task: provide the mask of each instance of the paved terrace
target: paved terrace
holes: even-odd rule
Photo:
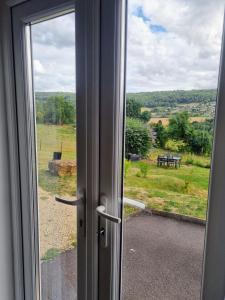
[[[124,229],[124,250],[123,273],[123,300],[184,300],[186,299],[191,300],[200,299],[200,288],[202,268],[203,249],[204,239],[204,226],[176,220],[159,216],[140,214],[129,219],[125,222]],[[43,275],[42,280],[43,299],[58,300],[74,300],[76,287],[74,283],[76,280],[75,268],[76,270],[75,249],[64,253],[57,257],[53,261],[42,263],[42,270],[47,274],[48,280]],[[49,289],[52,283],[54,288]]]

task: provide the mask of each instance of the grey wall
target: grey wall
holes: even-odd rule
[[[1,2],[0,3],[0,300],[15,300],[14,295],[13,265],[13,261],[11,221],[10,199],[9,172],[8,142],[7,131],[6,106],[5,99],[4,78],[3,74],[4,70],[2,55],[3,41],[3,34],[2,32],[4,19],[1,14],[3,10]]]

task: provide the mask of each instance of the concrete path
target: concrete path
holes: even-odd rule
[[[189,223],[158,216],[151,216],[143,214],[132,217],[125,222],[124,229],[123,281],[122,284],[122,300],[146,300],[150,299],[155,300],[193,300],[200,299],[200,288],[202,268],[203,249],[204,239],[204,226]],[[42,263],[42,290],[43,300],[72,300],[76,299],[76,251],[72,250],[66,252],[49,262]]]

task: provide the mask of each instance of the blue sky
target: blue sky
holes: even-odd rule
[[[165,32],[164,33],[167,31],[166,28],[159,24],[152,24],[151,19],[152,18],[148,17],[144,14],[142,6],[138,6],[135,10],[136,11],[132,12],[132,15],[137,16],[137,17],[142,19],[149,27],[152,32],[155,33]]]
[[[222,0],[149,0],[129,0],[128,15],[127,68],[127,92],[137,92],[161,90],[216,88],[218,75],[224,5]],[[75,16],[72,14],[41,23],[32,26],[34,67],[35,71],[35,89],[41,91],[75,91],[75,58],[74,51],[75,47],[74,28]]]

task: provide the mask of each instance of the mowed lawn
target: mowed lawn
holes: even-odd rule
[[[124,188],[125,196],[143,201],[148,208],[152,208],[169,212],[173,212],[205,219],[207,207],[207,199],[209,175],[209,168],[205,168],[191,165],[181,165],[181,169],[163,168],[157,167],[155,160],[146,161],[149,165],[149,170],[146,177],[140,177],[139,166],[139,162],[132,162],[125,179],[125,186]],[[67,195],[76,195],[76,188],[75,184],[76,180],[76,176],[68,177],[61,177],[51,176],[48,171],[48,161],[52,159],[53,151],[62,151],[62,159],[75,159],[76,148],[75,145],[75,130],[73,126],[37,125],[37,145],[39,173],[39,184],[45,190],[54,194]],[[126,208],[126,213],[131,213],[132,209]]]
[[[150,162],[148,174],[145,178],[140,176],[139,167],[138,169],[139,162],[132,162],[131,166],[125,179],[125,186],[124,188],[125,196],[130,198],[142,200],[148,208],[153,208],[159,210],[197,217],[202,219],[206,218],[208,186],[209,176],[209,169],[190,165],[183,165],[178,169],[157,167],[156,162]]]

